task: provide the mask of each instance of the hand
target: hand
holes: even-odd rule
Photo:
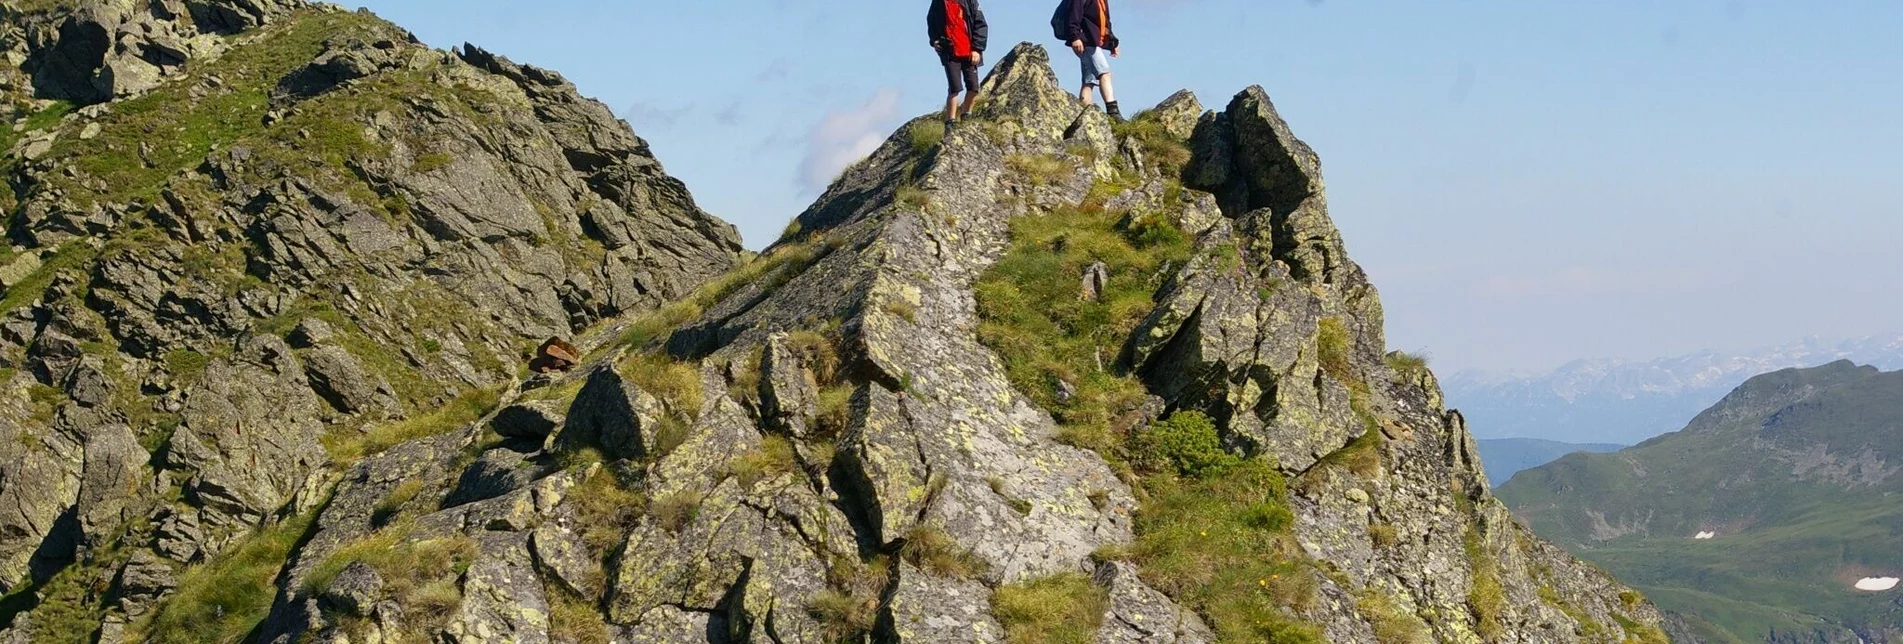
[[[971,55],[971,63],[974,67],[978,66],[982,66],[983,56],[982,52],[974,51]]]
[[[1069,44],[1072,50],[1078,54],[1084,53],[1085,49],[1084,43],[1080,40],[1075,40],[1070,43]]]
[[[1111,53],[1113,58],[1117,58],[1120,57],[1120,47],[1116,47],[1118,48],[1113,48]]]

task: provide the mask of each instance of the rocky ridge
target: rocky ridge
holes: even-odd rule
[[[625,125],[554,72],[515,64],[471,46],[454,53],[432,50],[376,16],[293,0],[89,1],[1,3],[0,80],[12,124],[4,141],[8,248],[0,254],[0,435],[0,587],[8,591],[6,641],[111,641],[175,590],[189,567],[220,559],[263,528],[321,505],[341,472],[363,456],[463,415],[479,417],[518,376],[518,365],[539,341],[675,299],[738,263],[741,249],[731,227],[701,211]]]
[[[1639,596],[1522,530],[1490,495],[1469,435],[1423,364],[1385,350],[1380,302],[1329,220],[1318,160],[1255,88],[1213,113],[1182,93],[1125,127],[1065,96],[1042,49],[1023,45],[996,65],[975,118],[941,138],[931,117],[910,124],[838,180],[765,255],[738,266],[731,230],[698,210],[625,127],[550,71],[515,65],[471,47],[448,56],[369,16],[286,3],[149,87],[111,85],[113,100],[80,108],[25,101],[14,165],[16,261],[26,261],[19,306],[11,426],[21,446],[0,478],[0,532],[18,569],[11,641],[623,642],[1062,641],[1490,642],[1659,641],[1657,612]],[[573,332],[587,356],[573,373],[511,379],[542,336]],[[1055,276],[1065,283],[1048,313],[1107,316],[1052,332],[1016,307]],[[185,4],[151,3],[175,33],[216,32]],[[28,14],[48,24],[92,20],[85,4]],[[102,96],[78,95],[21,82],[20,92],[85,102]]]

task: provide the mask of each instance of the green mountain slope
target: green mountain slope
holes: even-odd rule
[[[1606,443],[1581,444],[1530,438],[1508,438],[1504,439],[1479,439],[1477,444],[1491,482],[1495,485],[1502,485],[1519,472],[1548,464],[1574,452],[1609,453],[1625,449],[1625,445]]]
[[[1752,379],[1680,431],[1616,454],[1573,454],[1546,466],[1519,473],[1497,493],[1541,535],[1561,543],[1648,592],[1663,607],[1681,614],[1715,641],[1838,641],[1898,641],[1903,614],[1895,594],[1858,592],[1852,586],[1864,577],[1896,576],[1903,568],[1896,555],[1903,547],[1903,476],[1903,440],[1903,372],[1886,373],[1842,362],[1813,369],[1782,371]]]

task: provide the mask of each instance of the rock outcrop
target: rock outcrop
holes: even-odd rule
[[[231,548],[322,506],[350,463],[413,435],[439,432],[485,414],[541,340],[663,305],[727,271],[741,259],[735,230],[700,210],[625,124],[558,75],[466,46],[457,53],[433,50],[375,16],[294,0],[5,2],[0,87],[12,126],[3,141],[8,248],[0,256],[6,291],[0,319],[0,472],[0,587],[10,592],[7,637],[60,642],[77,620],[120,633],[191,581],[186,566],[224,560]],[[484,574],[512,576],[528,557],[526,543],[482,543]],[[511,415],[503,423],[512,431],[549,434],[554,418]],[[470,627],[499,617],[471,603]]]
[[[1425,368],[1386,354],[1380,301],[1329,218],[1318,156],[1292,134],[1262,89],[1248,89],[1217,113],[1180,93],[1131,125],[1115,125],[1061,91],[1043,49],[1024,45],[1001,60],[982,88],[983,108],[940,140],[931,117],[907,125],[798,217],[794,233],[744,264],[731,228],[702,212],[629,130],[554,72],[515,64],[470,45],[448,55],[371,16],[281,1],[152,2],[153,35],[237,34],[173,60],[140,39],[121,39],[106,57],[156,80],[99,86],[101,66],[25,37],[12,44],[28,75],[52,75],[19,90],[93,105],[34,103],[16,124],[11,186],[16,187],[0,358],[12,369],[1,418],[0,581],[31,595],[0,640],[342,642],[999,642],[1062,627],[1098,642],[1585,642],[1660,639],[1650,604],[1520,528],[1489,493],[1469,435]],[[23,24],[124,25],[146,14],[96,2],[14,16]],[[1009,310],[1027,292],[1039,298],[1026,316]]]

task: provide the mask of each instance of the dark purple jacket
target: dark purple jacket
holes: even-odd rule
[[[1103,24],[1099,24],[1099,3],[1106,3],[1110,0],[1068,0],[1071,8],[1069,24],[1070,32],[1070,41],[1082,41],[1085,46],[1115,49],[1121,44],[1115,34],[1107,4],[1103,4]],[[1107,32],[1108,38],[1102,37]]]

